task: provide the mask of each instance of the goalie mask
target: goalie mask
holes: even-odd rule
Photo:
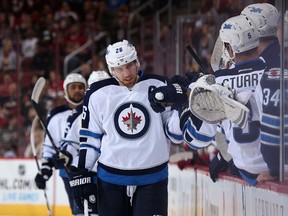
[[[272,5],[268,3],[255,3],[257,4],[253,4],[249,5],[242,10],[241,14],[249,17],[253,22],[260,32],[260,37],[268,37],[275,36],[276,38],[276,30],[275,26],[268,25],[267,20],[269,16],[272,16],[278,13],[278,10]]]
[[[68,75],[67,75],[65,79],[63,84],[64,94],[65,99],[70,103],[76,106],[80,105],[83,101],[82,99],[80,102],[75,102],[70,99],[67,91],[68,87],[69,84],[74,83],[83,83],[85,86],[86,89],[87,85],[85,78],[80,74],[76,73],[72,73]]]
[[[105,57],[110,73],[111,73],[111,68],[116,67],[127,64],[136,60],[138,66],[140,66],[138,59],[136,50],[134,46],[129,42],[126,40],[122,40],[124,41],[117,42],[113,44],[108,46],[107,49]]]
[[[240,15],[233,17],[226,20],[222,25],[220,31],[220,35],[219,35],[223,44],[223,53],[230,56],[226,56],[230,59],[234,59],[236,53],[241,53],[250,50],[259,46],[259,31],[248,17],[243,15]],[[232,56],[227,52],[227,44],[231,45],[232,51],[233,51]]]

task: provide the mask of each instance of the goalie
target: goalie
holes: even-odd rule
[[[239,172],[239,175],[249,184],[253,186],[257,185],[257,176],[262,172],[267,170],[267,165],[264,161],[260,149],[260,138],[259,115],[254,93],[255,89],[265,70],[266,66],[265,62],[258,55],[257,48],[259,45],[259,33],[254,25],[249,18],[243,15],[239,15],[226,20],[222,25],[220,31],[220,36],[224,51],[229,54],[230,58],[235,62],[235,66],[230,69],[223,69],[214,72],[215,80],[210,76],[203,77],[195,83],[190,85],[191,92],[189,96],[189,108],[183,109],[180,116],[180,125],[185,140],[190,147],[194,149],[200,149],[205,147],[214,142],[219,131],[224,134],[228,144],[229,142],[227,151],[231,156]],[[234,100],[234,93],[224,86],[226,85],[234,89],[237,100]],[[214,159],[221,163],[223,157]],[[163,103],[156,98],[154,102]],[[215,83],[221,83],[223,86]],[[154,93],[158,91],[155,88]]]

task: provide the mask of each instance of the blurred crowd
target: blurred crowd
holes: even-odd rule
[[[36,113],[32,106],[30,99],[34,84],[41,75],[47,79],[45,89],[41,95],[41,102],[46,111],[57,105],[63,103],[63,83],[64,75],[63,70],[64,58],[76,49],[81,46],[101,32],[107,32],[111,41],[116,41],[126,37],[129,14],[145,1],[136,1],[120,0],[116,1],[102,0],[68,0],[64,1],[48,0],[1,0],[0,5],[0,130],[0,157],[28,157],[32,156],[29,137],[31,124]],[[216,40],[215,35],[219,29],[214,19],[201,19],[185,27],[186,42],[192,45],[200,55],[205,64],[209,68],[210,57]],[[77,70],[87,78],[93,70],[103,70],[107,69],[101,56],[97,54],[107,45],[98,42],[97,46],[88,47],[68,61],[68,71]],[[244,1],[216,0],[194,1],[197,8],[192,9],[197,14],[206,17],[223,14],[229,17],[240,12],[243,7]],[[152,3],[151,10],[148,9],[142,12],[141,16],[150,15],[168,2],[157,0]],[[184,71],[200,71],[196,64],[187,61]],[[43,132],[39,126],[36,135],[36,144],[42,144]],[[165,40],[165,35],[170,33],[171,26],[163,26],[161,34],[161,40]],[[172,0],[175,9],[181,8],[181,2]]]

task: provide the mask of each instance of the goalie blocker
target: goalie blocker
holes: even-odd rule
[[[193,82],[191,90],[189,97],[189,108],[194,115],[203,121],[213,124],[220,122],[225,119],[227,119],[234,123],[243,129],[246,126],[249,115],[249,109],[244,105],[236,100],[235,101],[234,93],[226,86],[221,85],[216,83],[215,78],[212,74],[201,76],[194,84]]]

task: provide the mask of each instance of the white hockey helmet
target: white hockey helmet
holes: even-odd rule
[[[265,37],[276,36],[276,30],[275,26],[268,25],[267,22],[268,17],[273,15],[278,14],[278,10],[272,5],[268,3],[254,3],[256,4],[251,4],[244,8],[241,12],[242,15],[245,15],[249,17],[253,22],[256,26],[260,32],[260,37]]]
[[[279,13],[269,17],[267,21],[268,25],[274,26],[279,29],[281,29],[281,22],[282,16],[280,12]],[[284,14],[284,20],[283,18],[284,24],[284,47],[288,47],[288,10],[286,10]],[[282,31],[279,31],[279,36],[278,38],[280,43],[282,42],[281,40],[282,34],[280,32]]]
[[[111,43],[107,48],[105,58],[106,58],[106,62],[108,66],[110,72],[111,72],[111,68],[116,67],[127,64],[136,60],[139,67],[140,65],[138,59],[137,52],[135,48],[131,43],[126,40],[124,40],[115,43],[111,45]]]
[[[76,106],[80,105],[83,101],[82,101],[78,103],[76,103],[72,101],[71,100],[68,95],[67,91],[68,87],[69,84],[74,83],[83,83],[85,85],[85,89],[87,87],[87,83],[85,79],[81,74],[75,73],[70,73],[72,74],[68,74],[65,79],[63,84],[64,94],[65,99],[70,103]]]
[[[93,71],[90,75],[88,79],[88,83],[89,87],[92,83],[105,79],[110,78],[109,74],[105,71]]]
[[[221,25],[220,33],[219,35],[223,44],[223,49],[225,49],[224,47],[224,43],[229,43],[232,48],[234,53],[232,59],[234,58],[235,53],[241,53],[250,50],[259,46],[259,35],[260,37],[259,31],[248,17],[243,15],[239,15],[228,19]]]

